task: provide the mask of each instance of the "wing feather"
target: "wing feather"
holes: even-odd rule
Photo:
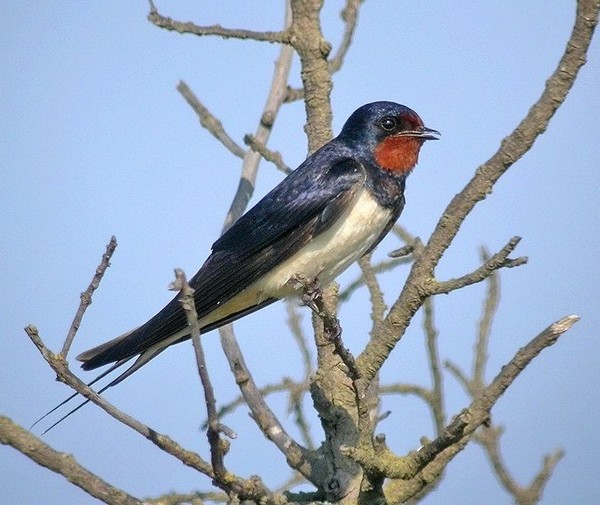
[[[199,319],[204,317],[251,285],[276,266],[293,255],[317,235],[325,231],[337,220],[358,189],[364,183],[366,175],[362,166],[349,158],[331,157],[335,150],[322,149],[304,163],[243,216],[220,238],[213,245],[211,254],[199,271],[189,282],[195,290],[195,301]],[[92,369],[108,363],[129,358],[155,347],[160,341],[165,341],[165,346],[188,339],[186,315],[177,296],[158,313],[142,326],[80,355],[84,369]],[[209,331],[275,301],[268,299],[249,306],[208,325],[202,330]],[[179,335],[174,341],[168,337]]]

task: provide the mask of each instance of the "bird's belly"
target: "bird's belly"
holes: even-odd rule
[[[365,188],[354,199],[353,203],[328,230],[320,234],[295,254],[235,296],[199,320],[200,326],[206,326],[227,317],[233,313],[243,311],[270,298],[284,298],[299,294],[300,288],[293,280],[297,275],[302,275],[308,280],[318,279],[322,285],[326,285],[366,252],[380,235],[392,216],[392,211],[381,207]]]
[[[263,292],[266,298],[274,296],[280,298],[294,294],[297,290],[290,281],[299,274],[310,280],[318,278],[322,285],[326,285],[366,252],[380,235],[392,216],[392,210],[381,207],[367,189],[363,189],[355,198],[353,203],[329,229],[319,235],[290,258],[275,268],[252,286]]]

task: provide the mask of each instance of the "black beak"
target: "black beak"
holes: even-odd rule
[[[425,127],[423,127],[417,130],[412,130],[399,132],[397,135],[400,136],[406,136],[417,137],[424,140],[438,140],[442,134],[436,130]]]

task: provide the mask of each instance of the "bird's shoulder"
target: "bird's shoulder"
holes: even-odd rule
[[[310,156],[298,167],[243,216],[220,238],[212,245],[213,252],[235,250],[239,252],[249,248],[256,250],[302,226],[320,214],[331,215],[331,208],[336,202],[347,199],[349,194],[365,182],[367,176],[363,165],[353,157],[350,149],[334,140]]]

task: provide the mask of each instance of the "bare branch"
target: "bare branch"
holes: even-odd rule
[[[248,134],[244,136],[244,142],[254,151],[259,153],[265,160],[274,164],[278,170],[287,175],[291,174],[292,169],[284,162],[280,152],[276,151],[272,151],[265,146],[265,145],[258,142],[253,135]]]
[[[197,454],[184,449],[166,435],[161,434],[121,411],[85,384],[69,370],[67,363],[61,356],[53,353],[45,346],[35,326],[29,325],[25,329],[28,336],[57,375],[57,379],[66,384],[93,403],[97,405],[114,418],[137,432],[166,452],[172,455],[187,465],[208,476],[213,477],[211,466]]]
[[[520,237],[513,237],[501,250],[490,258],[480,267],[474,271],[459,278],[442,282],[436,281],[431,281],[429,290],[431,294],[446,294],[450,292],[482,281],[486,279],[496,271],[502,268],[510,268],[523,265],[527,262],[527,257],[521,257],[513,259],[508,258],[509,254],[514,250],[521,239]]]
[[[254,136],[255,142],[266,146],[279,111],[287,93],[287,85],[294,50],[288,46],[282,46],[277,60],[275,64],[275,69],[267,100]],[[239,185],[225,220],[223,231],[229,228],[244,212],[252,195],[253,191],[261,155],[249,149],[244,156]],[[289,7],[286,2],[286,27],[291,15]]]
[[[288,464],[312,482],[315,478],[314,457],[311,453],[299,445],[285,430],[277,418],[268,406],[260,390],[256,385],[250,373],[235,337],[231,333],[231,324],[221,328],[220,334],[222,346],[235,379],[250,410],[253,418],[261,430],[278,448],[286,457]]]
[[[224,465],[224,456],[228,449],[224,441],[219,438],[219,423],[216,408],[216,401],[212,384],[208,371],[200,337],[200,331],[194,298],[194,291],[187,282],[185,274],[182,269],[175,269],[176,279],[168,289],[181,292],[181,302],[185,312],[190,330],[199,374],[203,389],[208,419],[207,437],[209,442],[211,457],[211,464],[215,475],[214,479],[223,490],[227,491],[231,490],[225,482],[226,469]]]
[[[436,439],[422,446],[419,450],[404,457],[398,457],[387,450],[376,453],[372,447],[363,445],[359,447],[347,447],[343,450],[347,455],[361,464],[366,471],[377,473],[393,479],[412,479],[423,469],[437,458],[442,452],[459,444],[460,450],[474,433],[476,429],[487,421],[492,407],[516,378],[542,350],[554,344],[560,336],[579,320],[579,316],[567,316],[548,327],[517,352],[510,362],[504,366],[496,377],[468,407],[458,414]]]
[[[184,81],[180,81],[177,87],[177,89],[197,115],[201,125],[205,128],[227,149],[233,154],[240,158],[244,158],[246,151],[235,142],[226,132],[222,124],[202,103],[195,95]]]
[[[112,486],[80,465],[72,455],[61,453],[56,451],[26,430],[6,417],[0,415],[0,444],[11,446],[37,463],[64,477],[90,495],[110,505],[142,505],[141,501],[119,489]]]
[[[203,492],[198,491],[190,493],[168,493],[155,498],[144,498],[144,504],[155,505],[182,505],[186,504],[193,505],[203,505],[204,501],[218,503],[231,503],[230,498],[225,492]]]
[[[162,16],[157,10],[152,0],[149,0],[150,7],[150,11],[148,15],[148,20],[156,26],[171,31],[175,31],[182,34],[191,34],[199,36],[218,36],[223,38],[248,39],[259,41],[264,41],[273,43],[290,44],[290,35],[287,31],[275,32],[267,31],[263,32],[241,29],[235,29],[225,28],[219,25],[204,26],[200,26],[190,22],[184,22],[176,21],[171,18]]]
[[[424,302],[424,314],[423,325],[425,333],[428,353],[429,366],[432,376],[432,383],[431,400],[429,403],[434,420],[437,434],[442,432],[445,421],[444,403],[443,392],[443,379],[438,347],[438,332],[435,326],[433,300],[430,298]]]
[[[515,500],[518,505],[534,505],[541,500],[543,490],[551,476],[554,469],[558,463],[564,456],[564,451],[560,450],[555,451],[552,455],[545,456],[543,460],[542,467],[529,486],[523,487],[518,484],[510,474],[503,460],[500,448],[500,438],[503,432],[502,427],[484,427],[475,435],[474,440],[483,446],[487,454],[494,471],[501,484],[505,489]]]
[[[371,266],[371,270],[374,275],[393,270],[396,266],[410,262],[413,259],[405,258],[398,258],[385,261],[382,261]],[[340,302],[344,302],[348,301],[355,291],[364,286],[366,280],[363,272],[363,274],[353,281],[339,294]]]
[[[374,335],[378,327],[383,320],[385,312],[387,309],[381,287],[377,279],[375,270],[371,262],[371,253],[359,259],[358,263],[362,273],[361,278],[368,290],[370,295],[371,307],[371,317],[373,324],[371,334]]]
[[[344,33],[340,44],[336,53],[329,61],[329,69],[332,74],[338,71],[342,67],[344,59],[351,45],[358,18],[358,12],[361,2],[360,0],[347,0],[344,8],[341,13],[341,17],[344,22]]]
[[[430,390],[422,386],[414,384],[408,384],[398,383],[396,384],[391,384],[387,385],[379,386],[379,393],[383,395],[389,394],[412,395],[416,396],[422,399],[427,403],[430,404],[432,400],[431,396],[432,394]]]
[[[117,246],[116,236],[112,236],[106,247],[106,250],[102,257],[101,262],[97,268],[93,278],[87,289],[81,295],[81,301],[73,321],[70,327],[62,349],[60,355],[65,359],[81,323],[83,317],[87,309],[92,302],[92,296],[94,292],[98,287],[107,269],[110,265],[110,260]]]
[[[473,371],[473,386],[478,390],[484,386],[485,382],[485,374],[488,357],[488,351],[489,339],[491,332],[491,326],[498,307],[500,295],[500,278],[494,271],[487,279],[488,288],[481,317],[477,334],[477,340],[474,354]],[[481,255],[482,260],[486,262],[490,259],[488,253],[482,248]]]
[[[442,255],[454,239],[462,223],[477,203],[486,197],[500,177],[522,156],[530,149],[537,138],[547,127],[556,110],[564,101],[586,59],[586,55],[598,18],[599,3],[592,0],[579,0],[577,8],[576,22],[564,53],[556,69],[548,80],[540,98],[513,132],[503,140],[499,149],[488,161],[478,168],[474,176],[461,192],[454,197],[439,221],[423,252],[414,263],[404,288],[382,325],[379,338],[370,340],[365,349],[357,359],[358,365],[367,381],[373,378],[403,335],[412,318],[423,302],[431,293],[427,285],[432,281],[434,270]]]

